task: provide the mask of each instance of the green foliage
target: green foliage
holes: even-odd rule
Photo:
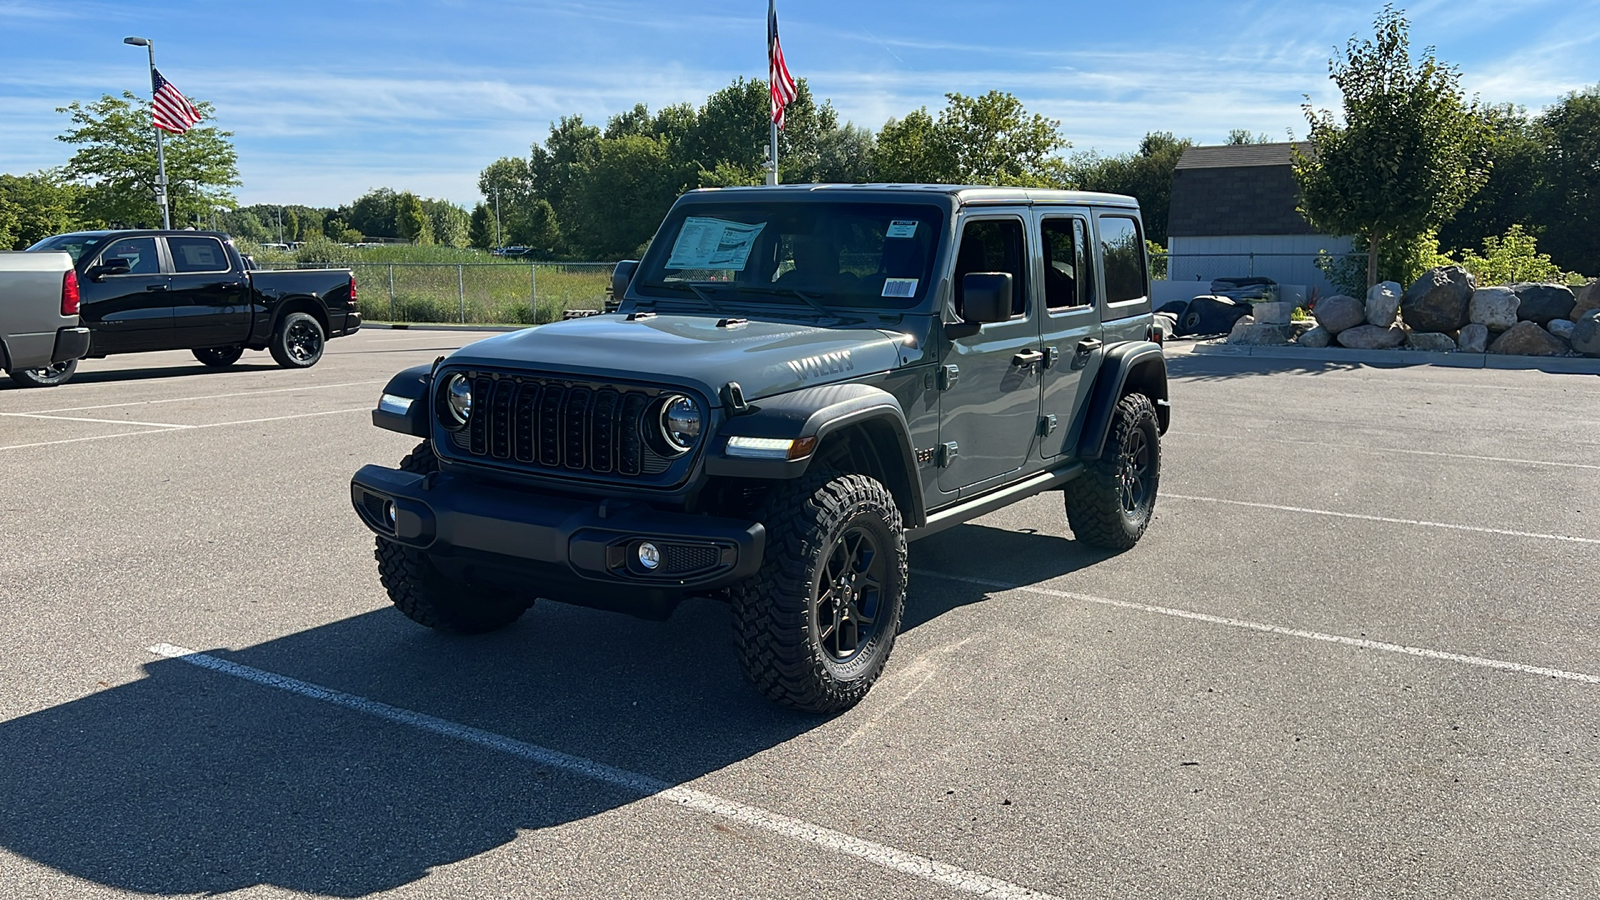
[[[1525,110],[1508,105],[1485,106],[1481,110],[1488,136],[1487,150],[1490,172],[1484,187],[1471,197],[1454,217],[1439,229],[1441,245],[1456,252],[1479,246],[1485,238],[1503,234],[1513,224],[1531,225],[1543,218],[1541,188],[1547,163],[1546,136],[1542,127],[1528,118]]]
[[[347,208],[341,208],[337,213],[351,228],[367,236],[395,238],[400,237],[397,227],[397,210],[398,194],[390,188],[378,188],[359,197]]]
[[[492,216],[485,204],[479,203],[475,205],[470,217],[468,232],[468,246],[480,249],[489,249],[495,245],[495,224]]]
[[[1403,14],[1387,6],[1376,21],[1374,40],[1348,42],[1344,60],[1330,60],[1330,76],[1343,93],[1343,123],[1330,112],[1304,105],[1313,150],[1309,155],[1296,152],[1294,170],[1302,195],[1301,211],[1312,224],[1327,233],[1357,235],[1368,243],[1368,283],[1376,280],[1383,244],[1391,239],[1404,242],[1436,229],[1453,217],[1488,178],[1487,128],[1475,102],[1467,103],[1458,87],[1458,71],[1437,62],[1430,48],[1414,66],[1409,51],[1409,25]]]
[[[1539,252],[1536,238],[1523,230],[1522,226],[1514,224],[1501,236],[1492,235],[1482,240],[1482,253],[1467,251],[1462,256],[1461,264],[1474,275],[1479,285],[1495,285],[1525,282],[1578,284],[1584,279],[1576,273],[1563,271],[1548,255]]]
[[[57,174],[48,171],[24,176],[0,175],[0,250],[23,249],[50,235],[73,230],[78,226],[75,209],[80,203],[81,188],[61,180]]]
[[[1391,239],[1382,244],[1378,258],[1377,277],[1375,281],[1392,281],[1408,287],[1429,268],[1458,264],[1440,250],[1436,234],[1431,231],[1421,235]],[[1339,292],[1352,297],[1365,298],[1368,287],[1368,259],[1360,254],[1335,255],[1324,252],[1317,259],[1315,264]]]
[[[1591,274],[1600,273],[1600,84],[1568,95],[1538,117],[1537,124],[1544,134],[1546,160],[1541,221],[1548,227],[1542,237],[1554,261],[1561,266]]]
[[[469,245],[468,236],[470,221],[467,211],[445,200],[423,199],[422,204],[429,220],[431,234],[435,243],[452,247],[465,247]]]
[[[1091,152],[1074,156],[1068,167],[1068,181],[1080,189],[1128,195],[1138,198],[1147,238],[1164,245],[1168,238],[1168,217],[1174,171],[1185,150],[1194,145],[1190,138],[1179,139],[1169,132],[1152,132],[1145,135],[1136,153],[1106,157]]]
[[[682,185],[674,176],[667,143],[658,137],[627,133],[617,138],[602,140],[593,159],[584,168],[585,177],[576,184],[572,200],[573,214],[567,218],[569,240],[586,249],[593,259],[613,259],[628,256],[651,237],[663,214],[681,191]]]
[[[1247,129],[1231,129],[1224,142],[1225,145],[1233,146],[1272,143],[1272,138],[1264,133],[1257,133],[1253,134]]]
[[[409,192],[397,194],[395,208],[395,228],[399,236],[410,243],[426,245],[434,243],[434,238],[431,220],[420,198]]]
[[[74,102],[57,110],[70,116],[72,127],[57,139],[78,147],[62,172],[67,178],[87,183],[78,219],[124,226],[160,226],[162,217],[154,196],[158,169],[156,134],[147,104],[129,91],[120,98],[108,94],[89,104]],[[171,217],[174,224],[196,220],[209,221],[213,210],[236,206],[230,188],[239,185],[236,153],[230,140],[233,134],[208,125],[163,138]],[[211,118],[212,106],[200,100],[196,104],[207,119]]]
[[[946,94],[947,105],[935,120],[924,108],[885,124],[870,155],[877,178],[884,181],[1060,187],[1067,183],[1067,167],[1058,152],[1071,146],[1060,134],[1060,122],[1037,114],[1029,114],[1018,99],[1009,93],[994,90],[977,98],[956,93]]]
[[[1169,252],[1165,246],[1153,240],[1146,239],[1146,254],[1149,260],[1151,278],[1157,280],[1165,280],[1168,276]]]

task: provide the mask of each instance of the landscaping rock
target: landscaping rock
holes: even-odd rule
[[[1518,312],[1519,319],[1546,326],[1553,320],[1567,318],[1575,306],[1575,298],[1571,290],[1564,285],[1548,284],[1519,283],[1511,286],[1520,301]]]
[[[1329,347],[1333,340],[1333,334],[1321,326],[1316,326],[1302,334],[1298,340],[1299,345],[1313,349],[1319,349]]]
[[[1400,306],[1400,315],[1407,326],[1414,330],[1426,332],[1455,332],[1468,323],[1468,305],[1475,289],[1475,281],[1472,275],[1460,266],[1435,267],[1424,274],[1403,294]]]
[[[1252,314],[1258,323],[1279,324],[1289,324],[1296,304],[1285,302],[1257,302],[1252,304]]]
[[[1458,348],[1461,352],[1484,353],[1487,349],[1489,334],[1488,328],[1484,324],[1474,323],[1464,327],[1461,331],[1457,341]]]
[[[1398,347],[1405,341],[1406,331],[1397,325],[1386,327],[1364,324],[1341,331],[1336,338],[1338,344],[1351,349],[1392,349]]]
[[[1556,337],[1570,342],[1575,330],[1576,325],[1572,320],[1563,318],[1552,320],[1546,327],[1551,334]]]
[[[1365,307],[1365,316],[1368,324],[1386,327],[1394,323],[1399,313],[1400,302],[1403,295],[1403,287],[1396,282],[1386,281],[1373,286],[1368,292]]]
[[[1407,336],[1405,344],[1408,349],[1421,351],[1442,352],[1454,352],[1457,348],[1457,341],[1448,334],[1433,332],[1412,332]]]
[[[1575,322],[1574,331],[1571,341],[1572,348],[1589,356],[1600,357],[1600,308],[1590,310]]]
[[[1266,323],[1243,324],[1249,319],[1241,319],[1229,336],[1228,343],[1250,346],[1280,346],[1289,344],[1295,331],[1294,326],[1286,324]]]
[[[1242,335],[1250,326],[1254,325],[1256,321],[1253,316],[1247,315],[1238,319],[1233,325],[1227,337],[1226,342],[1231,344],[1241,342],[1235,339]]]
[[[1474,291],[1469,303],[1469,322],[1483,325],[1494,331],[1504,331],[1517,324],[1520,299],[1509,287],[1483,287]]]
[[[1573,309],[1569,314],[1569,318],[1576,323],[1588,312],[1600,308],[1600,280],[1592,280],[1576,291],[1575,304]]]
[[[1518,355],[1549,357],[1566,355],[1568,345],[1534,322],[1524,320],[1498,337],[1488,348],[1487,352],[1493,354]]]
[[[1366,321],[1366,308],[1363,302],[1345,295],[1334,295],[1317,301],[1312,311],[1317,324],[1336,335],[1347,329],[1361,325]]]

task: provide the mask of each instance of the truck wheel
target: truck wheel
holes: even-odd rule
[[[747,679],[770,700],[809,712],[832,713],[850,708],[863,698],[885,667],[900,624],[908,579],[906,539],[899,510],[883,484],[863,475],[816,474],[773,488],[760,517],[769,530],[766,556],[758,573],[730,591],[738,656]]]
[[[321,325],[316,318],[307,313],[294,312],[285,316],[278,324],[269,346],[271,354],[279,365],[286,368],[308,368],[316,364],[322,355],[326,337]]]
[[[229,347],[195,349],[192,351],[195,358],[207,367],[216,368],[223,368],[231,365],[241,357],[243,352],[243,347],[238,345]]]
[[[70,380],[78,367],[78,360],[71,360],[55,363],[49,366],[29,369],[12,369],[9,373],[14,382],[23,387],[44,387],[60,385]]]
[[[1148,396],[1132,392],[1120,400],[1114,413],[1105,449],[1100,459],[1092,463],[1085,474],[1067,483],[1064,489],[1066,510],[1070,526],[1077,539],[1092,546],[1121,551],[1130,549],[1138,543],[1152,518],[1160,477],[1159,429],[1154,408]]]
[[[479,634],[501,629],[515,622],[531,606],[531,602],[510,592],[490,591],[448,578],[438,571],[425,552],[379,537],[376,541],[375,553],[381,582],[395,606],[407,617],[426,627],[455,634]],[[400,462],[403,471],[425,474],[437,470],[437,458],[425,442]]]

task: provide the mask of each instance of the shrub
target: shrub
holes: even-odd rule
[[[1535,236],[1524,231],[1520,224],[1513,224],[1503,236],[1489,236],[1484,239],[1482,254],[1468,250],[1463,256],[1462,265],[1474,275],[1479,285],[1496,285],[1529,282],[1579,284],[1584,279],[1576,273],[1564,272],[1547,254],[1539,253]]]

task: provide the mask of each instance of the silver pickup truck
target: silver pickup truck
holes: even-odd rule
[[[78,361],[89,351],[90,333],[80,322],[78,280],[71,256],[65,252],[0,252],[0,365],[18,385],[32,387],[64,384],[76,370]]]

